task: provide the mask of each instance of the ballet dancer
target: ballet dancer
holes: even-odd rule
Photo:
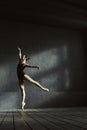
[[[29,75],[25,74],[23,70],[24,70],[25,67],[34,68],[40,69],[39,68],[38,66],[33,66],[28,64],[27,62],[29,59],[27,55],[22,55],[21,49],[19,47],[17,48],[18,50],[19,62],[17,66],[17,74],[19,82],[19,84],[21,91],[22,98],[21,107],[23,111],[24,109],[25,104],[26,106],[25,99],[26,94],[25,91],[24,80],[28,81],[28,82],[33,84],[37,86],[43,90],[49,92],[49,89],[44,87],[39,83],[31,78]]]

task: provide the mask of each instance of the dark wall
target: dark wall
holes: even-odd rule
[[[48,88],[49,88],[50,92],[48,93],[41,90],[35,86],[29,83],[25,82],[26,94],[26,108],[31,108],[52,107],[73,106],[86,106],[87,104],[87,90],[86,86],[85,69],[86,69],[84,55],[85,55],[84,51],[85,47],[83,46],[84,42],[84,40],[83,33],[79,31],[65,28],[57,28],[44,26],[33,24],[27,24],[19,22],[14,22],[5,20],[1,20],[0,23],[0,109],[5,109],[20,108],[21,95],[20,90],[18,86],[18,82],[16,72],[16,68],[18,61],[18,57],[17,46],[20,46],[22,48],[22,52],[27,54],[31,58],[30,59],[29,63],[32,65],[36,65],[40,66],[40,70],[32,69],[25,69],[25,72],[34,79],[40,83]]]

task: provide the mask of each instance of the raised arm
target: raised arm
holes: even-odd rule
[[[21,50],[18,46],[17,50],[18,49],[19,60],[21,60],[22,59],[22,55]]]

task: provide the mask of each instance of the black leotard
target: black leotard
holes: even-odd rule
[[[17,66],[17,75],[19,80],[23,81],[23,78],[25,73],[23,71],[25,67],[25,64],[21,63],[20,62]]]

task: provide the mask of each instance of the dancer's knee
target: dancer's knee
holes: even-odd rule
[[[25,91],[24,85],[20,85],[20,89],[23,91]]]

